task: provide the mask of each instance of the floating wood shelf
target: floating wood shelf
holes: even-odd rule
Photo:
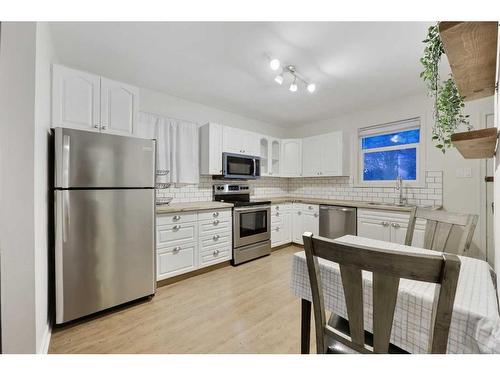
[[[465,159],[475,159],[490,158],[494,156],[495,154],[497,139],[497,128],[487,128],[485,129],[456,133],[451,136],[451,140],[453,144]]]
[[[449,62],[451,67],[452,73],[460,94],[468,101],[488,96],[493,95],[495,90],[495,84],[498,30],[498,22],[439,22],[439,28],[440,36]]]

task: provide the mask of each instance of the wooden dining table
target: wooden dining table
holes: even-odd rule
[[[469,257],[460,256],[461,266],[448,340],[447,353],[500,353],[500,319],[498,298],[493,271],[487,262]],[[401,279],[399,287],[391,335],[391,343],[410,353],[427,353],[428,348],[430,325],[436,285],[424,282]],[[304,250],[294,254],[291,279],[291,292],[301,299],[301,353],[306,354],[310,351],[311,303],[312,299]],[[323,286],[325,307],[328,311],[348,319],[342,283],[338,264],[319,258],[320,273]],[[361,247],[414,253],[441,254],[435,251],[349,235],[334,239],[340,243]],[[364,328],[371,333],[373,324],[372,281],[371,272],[363,271]]]

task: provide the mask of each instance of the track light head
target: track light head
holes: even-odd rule
[[[277,59],[273,59],[270,61],[270,65],[271,69],[275,71],[279,69],[280,65],[280,61]]]

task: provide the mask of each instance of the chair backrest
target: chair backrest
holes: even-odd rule
[[[326,336],[330,336],[357,351],[361,353],[388,353],[391,332],[399,284],[401,278],[438,284],[436,292],[430,330],[429,353],[446,353],[450,323],[460,268],[460,259],[454,254],[430,255],[390,251],[345,245],[322,237],[315,237],[307,231],[303,236],[308,271],[312,294],[316,333],[317,353],[327,353]],[[339,264],[346,304],[350,331],[350,337],[328,325],[325,316],[325,310],[318,258],[322,258]],[[364,336],[362,270],[373,272],[373,347],[366,345]]]
[[[415,224],[417,219],[426,219],[426,224],[424,238],[424,243],[423,248],[444,252],[445,250],[454,254],[463,255],[469,250],[474,232],[478,219],[478,215],[452,213],[441,210],[431,210],[416,207],[412,210],[409,221],[405,240],[405,244],[411,246],[414,232]],[[459,243],[456,249],[445,249],[454,225],[463,228]]]

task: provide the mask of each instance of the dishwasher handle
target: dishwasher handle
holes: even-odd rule
[[[356,209],[351,207],[333,206],[321,205],[320,208],[320,210],[329,210],[347,212],[354,212],[355,210]]]

